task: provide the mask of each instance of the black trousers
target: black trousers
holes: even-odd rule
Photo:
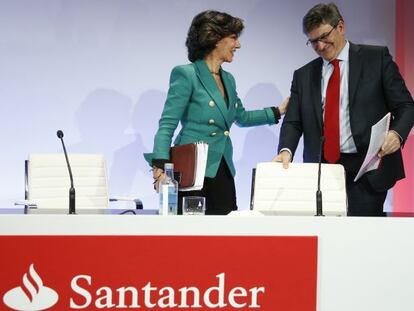
[[[386,213],[383,212],[383,208],[387,193],[387,191],[382,192],[378,192],[373,189],[372,188],[366,176],[367,173],[362,176],[358,181],[354,182],[354,179],[364,158],[358,154],[342,154],[341,152],[340,160],[337,162],[345,167],[346,177],[346,187],[348,203],[348,216],[386,216]]]
[[[206,215],[226,215],[232,211],[237,210],[236,193],[234,179],[223,157],[220,164],[217,174],[214,178],[205,177],[204,182],[203,189],[198,191],[179,191],[178,196],[178,214],[182,214],[182,199],[186,196],[202,196],[206,198]]]

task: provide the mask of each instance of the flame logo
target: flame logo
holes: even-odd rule
[[[25,273],[22,279],[23,281],[23,287],[17,287],[10,290],[3,296],[3,302],[9,307],[15,310],[22,311],[37,311],[49,308],[58,302],[58,294],[54,290],[43,285],[43,282],[41,278],[34,268],[32,263],[29,268],[29,274]]]

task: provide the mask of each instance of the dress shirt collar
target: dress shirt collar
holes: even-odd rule
[[[349,40],[348,42],[347,40],[345,45],[337,57],[338,60],[343,61],[348,61],[349,57],[349,46],[350,48]],[[330,62],[324,59],[323,60],[323,66],[326,67]]]

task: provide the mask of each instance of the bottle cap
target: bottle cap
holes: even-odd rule
[[[172,163],[165,163],[164,166],[165,170],[169,169],[173,169],[174,168],[174,164]]]

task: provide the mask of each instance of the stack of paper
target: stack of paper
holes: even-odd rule
[[[372,126],[371,134],[369,147],[365,158],[363,164],[362,164],[358,173],[354,180],[354,182],[358,180],[363,174],[367,172],[378,168],[381,160],[378,156],[378,152],[380,151],[383,144],[388,133],[390,122],[391,117],[391,113],[389,113],[382,118],[382,119]]]

